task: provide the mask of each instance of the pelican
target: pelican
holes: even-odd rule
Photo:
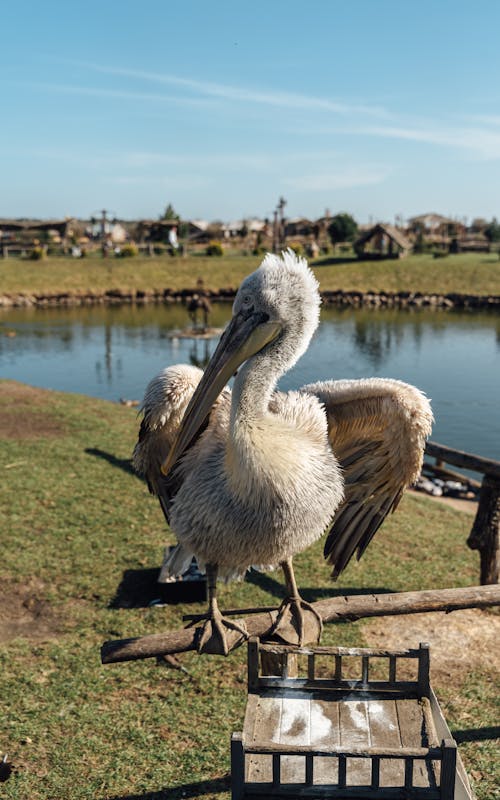
[[[287,595],[279,610],[271,632],[273,638],[299,644],[319,640],[323,624],[312,606],[299,596],[291,559],[327,532],[324,553],[336,579],[356,551],[359,558],[388,513],[396,509],[405,488],[420,474],[425,442],[433,423],[430,405],[424,394],[413,386],[392,379],[336,380],[316,383],[285,393],[276,390],[277,383],[306,350],[318,324],[320,301],[318,284],[306,261],[288,250],[280,255],[267,254],[259,268],[242,282],[233,305],[233,316],[204,372],[186,365],[170,366],[148,384],[142,407],[143,419],[133,457],[135,468],[146,478],[179,542],[166,565],[172,574],[181,574],[194,555],[207,574],[209,609],[198,640],[198,651],[225,653],[247,636],[244,624],[225,618],[219,610],[216,593],[216,578],[242,575],[252,565],[283,568]],[[236,372],[232,392],[225,386]]]

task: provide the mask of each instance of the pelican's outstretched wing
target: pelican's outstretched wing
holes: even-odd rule
[[[345,496],[335,515],[325,543],[324,556],[333,566],[332,574],[335,579],[346,566],[356,550],[358,560],[388,513],[395,510],[406,487],[415,481],[420,473],[426,438],[430,435],[433,418],[429,401],[422,392],[412,386],[396,380],[374,378],[369,379],[320,382],[303,386],[301,391],[316,395],[325,406],[328,422],[329,440],[343,470],[345,481]]]

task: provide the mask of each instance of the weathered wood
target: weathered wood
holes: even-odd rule
[[[486,475],[482,482],[479,499],[479,504],[471,531],[466,543],[471,549],[478,550],[480,554],[480,565],[481,572],[480,579],[482,585],[496,584],[499,580],[500,557],[500,480]]]
[[[474,489],[479,489],[481,485],[481,482],[475,479],[469,477],[461,473],[425,461],[422,467],[422,474],[434,476],[447,480],[451,480],[458,481]]]
[[[242,800],[244,797],[244,764],[245,760],[241,732],[236,732],[232,734],[231,743],[231,772],[233,776],[231,791],[231,800]]]
[[[500,585],[487,586],[368,595],[342,596],[316,602],[312,605],[321,616],[324,623],[340,622],[368,617],[455,610],[469,607],[485,608],[500,604]],[[115,663],[184,652],[196,649],[199,632],[195,627],[170,632],[139,637],[105,642],[101,649],[102,664]],[[245,619],[249,636],[266,636],[273,624],[276,615],[267,612]]]
[[[264,744],[251,744],[245,745],[245,752],[250,753],[292,755],[305,755],[306,752],[318,756],[326,755],[333,756],[343,755],[347,758],[359,758],[370,759],[372,755],[403,760],[407,757],[441,759],[441,749],[437,747],[428,748],[420,746],[405,747],[403,751],[400,747],[380,747],[360,744],[359,746],[354,746],[343,744],[339,746],[326,745],[322,746],[317,745],[313,746],[307,744],[301,745],[289,745],[280,742]]]
[[[480,456],[451,448],[445,446],[428,440],[425,447],[425,453],[431,456],[442,460],[455,466],[489,475],[500,479],[500,462],[492,459],[484,458]]]

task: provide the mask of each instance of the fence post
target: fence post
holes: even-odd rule
[[[232,800],[241,800],[244,796],[244,753],[241,732],[233,732],[231,739],[231,796]]]
[[[454,739],[443,739],[441,747],[442,753],[440,785],[440,794],[441,800],[453,800],[455,793],[456,765],[457,755],[457,747]]]
[[[467,544],[471,549],[479,550],[481,575],[480,579],[481,585],[495,584],[499,582],[499,547],[500,525],[500,481],[487,473],[482,480],[478,507],[471,532],[467,540]]]

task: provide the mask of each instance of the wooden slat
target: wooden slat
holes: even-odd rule
[[[372,747],[393,749],[401,747],[401,739],[396,704],[394,700],[384,700],[376,701],[372,700],[368,702],[369,723]],[[382,759],[380,765],[380,787],[404,786],[404,762],[399,759]]]
[[[250,714],[246,713],[244,733],[249,733],[248,741],[245,740],[245,744],[269,744],[275,742],[279,737],[281,719],[282,703],[282,697],[249,695],[247,707],[251,707]],[[246,757],[246,772],[245,781],[250,782],[272,782],[272,761],[270,756],[253,754]]]
[[[288,693],[283,697],[279,739],[279,743],[285,747],[289,745],[300,745],[305,746],[310,745],[311,722],[311,704],[310,697],[306,695],[299,696],[295,693]],[[281,761],[281,783],[305,783],[305,756],[282,756]]]
[[[425,452],[429,455],[458,467],[468,469],[500,478],[500,462],[495,460],[489,459],[473,454],[453,449],[434,442],[430,441],[426,443]]]
[[[340,732],[340,745],[347,749],[351,747],[368,748],[371,744],[367,705],[365,700],[352,699],[339,702]],[[369,759],[357,759],[347,758],[347,785],[371,785],[371,765]]]
[[[310,741],[313,746],[328,746],[330,750],[340,745],[339,713],[339,703],[324,699],[324,695],[314,695],[311,707],[311,732]],[[338,759],[329,757],[314,757],[314,785],[338,783]]]
[[[424,720],[422,709],[417,701],[410,699],[400,699],[396,701],[402,747],[407,748],[415,748],[427,743]],[[431,787],[435,788],[436,782],[429,759],[425,760],[421,758],[413,763],[413,785],[416,787]]]

